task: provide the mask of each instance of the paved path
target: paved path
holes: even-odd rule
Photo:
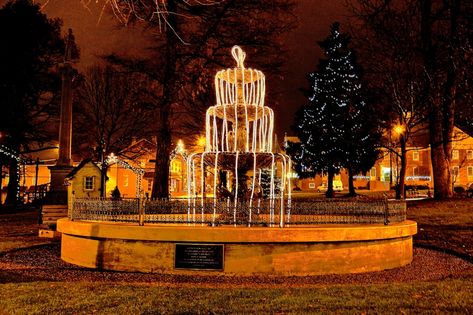
[[[64,262],[60,260],[60,247],[59,242],[47,245],[41,245],[31,248],[18,250],[0,254],[0,283],[40,281],[64,281],[69,282],[78,281],[116,283],[152,283],[169,286],[175,285],[184,286],[192,286],[196,285],[214,287],[271,287],[275,286],[294,287],[304,287],[318,285],[383,283],[440,280],[449,277],[458,277],[464,274],[473,274],[473,264],[454,256],[427,249],[419,248],[414,248],[414,258],[413,263],[403,268],[360,274],[299,277],[244,277],[224,276],[208,277],[116,272],[98,271],[75,266]]]

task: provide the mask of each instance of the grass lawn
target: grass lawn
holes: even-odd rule
[[[424,313],[473,314],[473,269],[468,272],[438,281],[425,281],[395,282],[384,284],[372,284],[368,283],[327,285],[323,284],[286,287],[282,284],[267,284],[259,287],[223,285],[216,283],[195,283],[183,285],[178,283],[144,283],[40,281],[0,283],[0,314],[117,314],[128,313],[137,314],[178,313],[184,314],[197,313],[245,313],[299,313],[341,313],[354,314],[367,313],[376,314],[392,313],[411,314]],[[472,261],[473,241],[473,199],[456,199],[439,203],[432,201],[421,201],[408,204],[408,217],[417,221],[419,225],[419,233],[415,238],[415,244],[452,252]],[[51,242],[37,238],[33,214],[0,215],[0,253],[12,249]]]
[[[1,214],[2,209],[0,207],[0,253],[16,249],[34,246],[36,245],[47,244],[51,242],[50,240],[38,237],[38,227],[36,223],[38,216],[37,212],[22,212],[10,214]]]
[[[471,314],[473,310],[471,303],[473,297],[471,277],[466,279],[451,279],[438,282],[400,283],[389,285],[375,285],[325,286],[309,288],[224,288],[196,287],[192,288],[172,287],[164,287],[157,285],[100,284],[92,283],[61,283],[39,282],[2,285],[2,299],[0,303],[0,309],[9,314],[46,314],[50,313],[65,314],[122,314],[126,313],[137,314],[179,313],[186,314],[238,313],[242,314],[257,313],[345,313],[349,314],[374,313],[405,313],[414,314],[428,312],[428,313]]]
[[[446,201],[438,202],[431,200],[426,200],[411,202],[408,203],[408,218],[418,222],[418,233],[414,238],[416,245],[434,248],[456,254],[473,262],[473,198],[459,198]]]

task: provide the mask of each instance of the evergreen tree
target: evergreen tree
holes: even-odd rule
[[[41,12],[40,5],[30,0],[9,0],[0,10],[0,35],[2,46],[0,53],[0,131],[2,135],[0,142],[17,155],[26,150],[30,144],[35,143],[41,144],[51,139],[54,132],[51,127],[51,120],[57,116],[61,84],[61,78],[57,70],[57,65],[64,60],[65,42],[61,35],[61,19],[50,19]],[[6,204],[13,204],[18,202],[18,191],[19,167],[17,158],[9,158],[9,180]],[[74,54],[79,53],[75,49]]]
[[[355,174],[368,172],[376,162],[380,155],[379,149],[382,135],[381,128],[379,124],[379,120],[375,117],[374,107],[365,101],[364,102],[360,84],[354,86],[355,93],[352,101],[348,104],[347,111],[347,116],[344,133],[344,160],[343,165],[346,169],[348,174],[349,190],[349,196],[354,196],[356,195],[353,183],[353,177]]]
[[[330,34],[324,41],[318,43],[324,52],[326,58],[319,61],[318,70],[310,74],[308,78],[312,89],[307,93],[309,104],[302,106],[296,114],[296,122],[294,129],[301,142],[297,144],[290,144],[288,150],[296,161],[296,168],[301,177],[308,177],[325,171],[328,175],[328,184],[327,197],[333,197],[333,179],[343,166],[348,169],[350,177],[350,193],[354,195],[353,173],[368,170],[375,163],[377,156],[375,146],[380,137],[376,124],[362,94],[361,77],[361,67],[357,64],[354,52],[348,46],[350,39],[348,35],[339,33],[339,23],[332,23]]]

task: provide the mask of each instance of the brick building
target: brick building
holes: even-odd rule
[[[427,186],[433,189],[433,182],[430,149],[427,130],[420,130],[410,137],[407,148],[407,154],[406,185],[415,186]],[[385,150],[380,158],[368,173],[355,176],[354,186],[359,189],[380,190],[388,190],[396,184],[398,175],[400,170],[400,161],[396,154]],[[452,143],[452,155],[451,168],[452,180],[455,186],[467,187],[473,183],[473,138],[458,128],[455,128]],[[294,185],[305,191],[316,191],[317,187],[327,180],[326,176],[317,175],[313,178],[298,180],[294,179]],[[335,180],[341,180],[346,189],[348,186],[348,176],[346,171],[342,169],[342,172],[335,177]],[[284,141],[297,141],[296,137],[286,137]]]

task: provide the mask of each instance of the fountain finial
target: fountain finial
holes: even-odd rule
[[[232,47],[232,55],[235,60],[237,63],[237,67],[240,68],[244,68],[244,62],[246,55],[246,54],[242,49],[240,46],[236,45]]]

